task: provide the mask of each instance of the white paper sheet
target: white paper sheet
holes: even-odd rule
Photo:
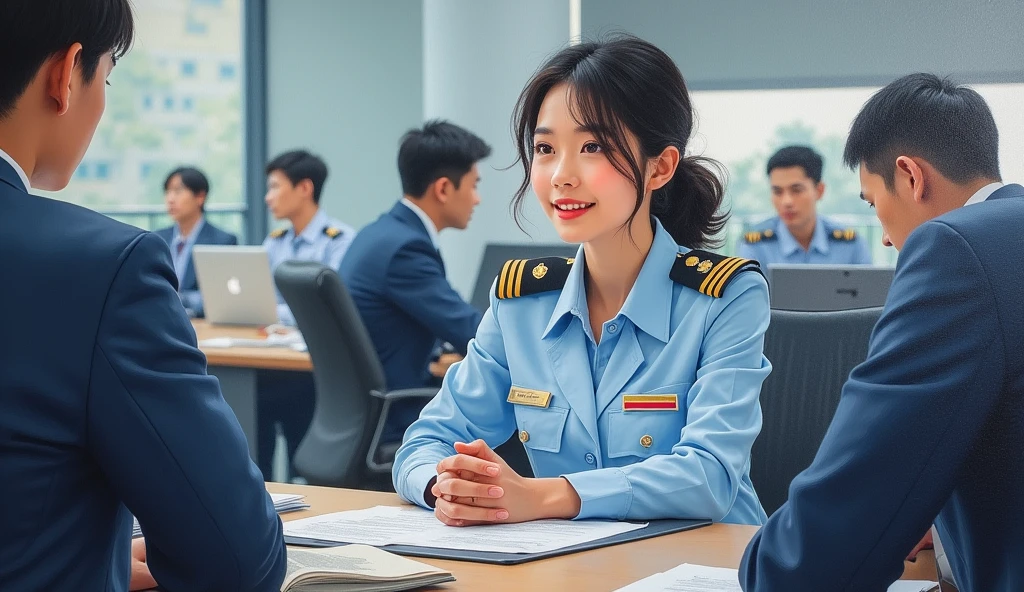
[[[304,495],[300,494],[286,494],[270,493],[276,513],[286,513],[306,509],[310,507],[308,503],[305,502]],[[133,532],[132,537],[137,538],[142,536],[142,531],[137,519],[133,519]]]
[[[928,592],[936,587],[938,583],[933,581],[913,580],[898,580],[889,587],[887,592]]]
[[[620,589],[616,592],[741,592],[738,580],[738,571],[734,569],[711,567],[688,564],[682,564],[668,571],[653,575]]]
[[[646,523],[639,524],[605,521],[546,520],[519,524],[500,524],[466,527],[450,527],[439,522],[432,512],[423,509],[378,506],[370,509],[333,513],[285,523],[285,535],[295,537],[345,543],[355,543],[375,546],[404,545],[452,549],[512,553],[535,553],[555,550],[647,527]]]
[[[690,564],[681,564],[673,569],[650,576],[620,589],[615,592],[742,592],[738,580],[738,569],[710,567]],[[927,592],[937,585],[936,582],[909,580],[896,582],[888,588],[888,592]]]

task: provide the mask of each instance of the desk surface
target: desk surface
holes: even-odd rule
[[[715,524],[705,528],[513,566],[504,566],[417,558],[413,559],[451,571],[458,581],[444,586],[440,590],[481,590],[519,592],[534,590],[612,590],[683,563],[691,563],[712,566],[737,568],[746,545],[757,529],[749,526]],[[281,515],[287,521],[325,513],[384,505],[402,505],[396,494],[303,486],[268,482],[267,489],[276,493],[302,493],[311,505],[310,510]],[[921,553],[916,563],[909,563],[903,577],[911,579],[935,579],[933,556],[929,550]]]
[[[208,360],[208,365],[273,370],[312,371],[313,367],[309,354],[285,348],[265,348],[237,347],[223,348],[201,347]],[[221,337],[256,339],[265,339],[259,328],[217,325],[213,325],[203,320],[193,320],[192,324],[199,340]],[[449,367],[462,358],[455,354],[443,354],[438,361],[430,363],[430,372],[435,377],[442,378]]]
[[[221,366],[275,370],[312,371],[312,363],[308,353],[296,351],[288,348],[263,348],[241,347],[220,348],[200,347],[206,356],[209,366]],[[265,337],[258,328],[212,325],[202,320],[192,320],[199,341],[219,337],[261,339]]]

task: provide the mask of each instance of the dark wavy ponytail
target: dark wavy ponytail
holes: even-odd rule
[[[636,204],[626,226],[630,226],[644,200],[642,164],[662,153],[669,146],[674,146],[684,155],[693,128],[694,116],[688,91],[681,73],[669,56],[652,44],[632,36],[623,35],[604,42],[588,42],[565,48],[550,58],[532,78],[519,97],[513,117],[513,133],[525,175],[511,205],[518,223],[523,199],[529,189],[533,150],[533,134],[541,104],[552,87],[566,82],[572,90],[575,118],[593,132],[598,142],[611,148],[611,162],[622,175],[633,180],[637,193]],[[714,237],[725,225],[729,214],[720,211],[724,195],[724,170],[715,160],[687,155],[681,160],[671,181],[652,193],[651,211],[678,244],[690,247],[716,247]],[[635,155],[627,140],[627,132],[638,140],[640,153]]]
[[[728,219],[728,214],[720,213],[724,196],[724,168],[716,161],[704,157],[688,156],[681,160],[671,181],[652,193],[651,213],[656,216],[678,244],[694,247],[712,247],[720,245],[713,237],[723,229]]]

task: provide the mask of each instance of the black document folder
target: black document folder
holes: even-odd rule
[[[512,565],[635,541],[698,528],[712,524],[711,520],[679,520],[650,520],[647,527],[581,544],[539,553],[513,553],[463,550],[401,545],[390,545],[379,548],[400,555],[427,558],[507,565]],[[343,543],[313,539],[285,536],[285,542],[291,545],[315,547],[339,546]]]

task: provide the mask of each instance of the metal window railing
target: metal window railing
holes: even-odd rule
[[[152,205],[126,205],[115,207],[107,207],[96,211],[119,221],[148,230],[154,230],[173,224],[164,207]],[[206,206],[206,218],[224,230],[237,235],[241,244],[245,244],[247,240],[246,231],[246,223],[248,208],[246,204],[218,204]]]

